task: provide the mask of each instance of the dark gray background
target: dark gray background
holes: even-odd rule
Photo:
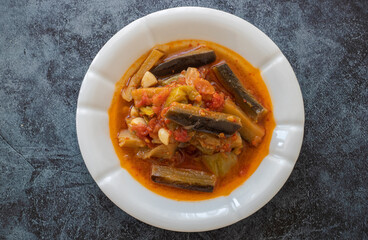
[[[231,0],[217,1],[154,1],[147,3],[140,1],[60,1],[56,0],[44,1],[31,0],[19,1],[3,0],[0,4],[0,182],[0,239],[103,239],[214,239],[321,239],[332,238],[355,239],[368,239],[368,195],[367,160],[368,156],[367,125],[368,121],[367,58],[368,24],[367,1],[235,1]],[[228,227],[214,231],[199,233],[179,233],[162,230],[143,223],[126,214],[113,204],[99,189],[87,171],[80,153],[76,136],[75,115],[78,93],[83,77],[95,55],[110,37],[133,20],[155,11],[167,8],[186,5],[212,7],[232,13],[250,22],[267,34],[280,48],[289,60],[296,74],[303,94],[306,114],[304,143],[296,166],[284,187],[266,206],[248,218]]]

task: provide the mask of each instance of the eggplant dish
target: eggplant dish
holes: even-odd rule
[[[128,70],[117,84],[115,93],[109,112],[110,135],[121,164],[135,178],[149,189],[161,195],[178,200],[201,200],[228,194],[248,178],[255,170],[267,154],[272,132],[275,125],[272,113],[272,106],[268,92],[259,71],[236,53],[220,45],[208,41],[192,40],[182,40],[156,46],[137,60]]]

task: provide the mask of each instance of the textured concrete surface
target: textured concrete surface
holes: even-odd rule
[[[149,4],[142,1],[56,1],[28,0],[20,1],[2,0],[0,7],[0,239],[230,239],[368,239],[368,143],[367,139],[368,107],[368,77],[367,68],[368,14],[366,1],[235,1],[231,0],[205,1],[153,1]],[[84,75],[93,58],[108,39],[117,31],[134,20],[147,14],[161,9],[186,5],[210,7],[227,11],[251,22],[271,37],[285,54],[295,71],[303,93],[306,116],[304,143],[296,166],[285,186],[268,204],[252,216],[229,227],[214,231],[199,233],[175,233],[149,226],[126,214],[113,204],[99,189],[89,174],[82,160],[77,143],[75,127],[75,114],[78,92]]]

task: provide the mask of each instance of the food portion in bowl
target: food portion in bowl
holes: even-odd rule
[[[275,123],[272,112],[272,105],[269,94],[258,70],[236,53],[216,43],[199,40],[182,40],[154,46],[149,52],[139,58],[128,70],[116,85],[116,90],[109,111],[110,136],[122,166],[141,183],[149,189],[163,196],[179,200],[202,200],[227,195],[246,180],[256,169],[262,160],[268,153],[268,149]]]

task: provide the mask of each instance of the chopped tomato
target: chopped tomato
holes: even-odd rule
[[[148,123],[148,131],[151,137],[157,137],[157,134],[160,128],[162,128],[164,125],[164,121],[165,121],[164,119],[152,118]]]
[[[153,106],[152,109],[154,113],[158,116],[161,114],[159,114],[161,110],[161,107],[155,106]]]
[[[165,90],[160,92],[160,93],[154,95],[152,99],[153,106],[159,107],[160,106],[165,102],[167,98],[170,93],[170,90],[169,89],[165,89]]]
[[[148,97],[147,93],[145,91],[142,95],[142,96],[141,100],[137,102],[137,106],[135,107],[139,107],[137,108],[144,106],[151,105],[152,103],[152,99]]]
[[[205,102],[206,108],[207,106],[210,110],[217,111],[222,111],[224,106],[225,101],[224,99],[224,95],[223,93],[219,93],[215,92],[212,96],[211,100]]]
[[[202,95],[211,95],[215,93],[215,89],[214,88],[209,81],[206,80],[202,78],[198,78],[193,80],[193,84],[197,91]]]
[[[185,77],[187,85],[193,85],[196,89],[202,96],[205,95],[211,95],[215,93],[215,89],[214,88],[209,81],[205,80],[206,79],[201,78],[200,73],[197,69],[193,68],[188,68],[188,69],[185,74]]]
[[[170,89],[166,89],[165,87],[165,90],[160,92],[161,93],[155,94],[152,98],[152,102],[153,106],[152,109],[157,116],[160,116],[160,114],[162,106],[165,102],[167,98],[170,93]]]
[[[149,133],[148,130],[147,126],[143,124],[134,124],[136,125],[132,125],[131,130],[132,128],[132,132],[133,130],[137,136],[142,139],[146,139],[145,138],[148,134]]]
[[[179,142],[188,142],[190,140],[190,136],[188,136],[187,130],[186,130],[182,128],[179,128],[177,129],[173,132],[175,140]]]
[[[151,133],[155,127],[158,123],[158,119],[154,117],[154,118],[151,119],[148,123],[148,128]]]

